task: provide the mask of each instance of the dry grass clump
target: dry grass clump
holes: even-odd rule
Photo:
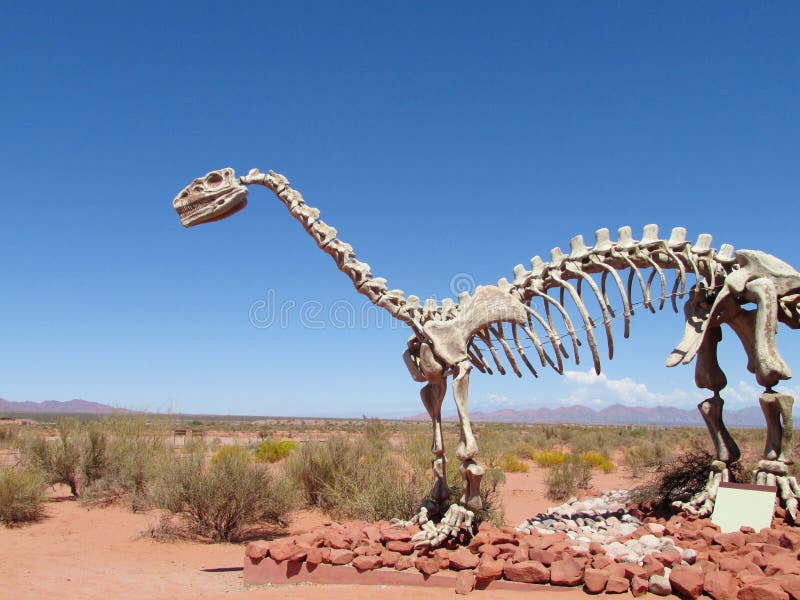
[[[32,467],[21,467],[17,468],[0,470],[0,521],[8,526],[19,523],[38,519],[41,514],[41,506],[45,499],[45,480],[39,470]]]
[[[310,506],[317,507],[337,518],[355,518],[371,520],[389,519],[394,517],[409,518],[414,514],[425,494],[423,482],[417,470],[409,468],[400,457],[389,453],[386,446],[378,440],[360,439],[349,439],[343,436],[335,436],[326,442],[313,442],[305,444],[288,456],[285,465],[287,476],[301,492],[306,503]]]
[[[255,463],[247,450],[237,446],[230,446],[222,449],[206,468],[203,456],[198,453],[176,457],[162,471],[151,487],[149,497],[154,505],[182,518],[187,524],[191,532],[208,538],[216,542],[234,540],[252,525],[265,522],[286,525],[288,514],[292,507],[292,494],[284,481],[273,477],[267,464]],[[242,450],[222,451],[228,448]],[[158,529],[163,532],[164,526]]]
[[[643,476],[647,471],[655,468],[659,468],[672,457],[672,453],[664,443],[657,441],[643,441],[624,449],[623,463],[629,469],[631,476],[637,478]]]
[[[545,480],[547,488],[546,497],[555,500],[564,500],[574,495],[577,489],[588,489],[591,479],[592,464],[584,459],[582,454],[565,454],[562,461],[553,464],[548,468]]]
[[[77,497],[79,493],[79,482],[81,477],[82,445],[83,441],[80,423],[72,418],[62,418],[56,424],[58,438],[51,441],[40,435],[28,435],[21,439],[21,443],[26,464],[39,471],[48,485],[61,484],[68,485],[73,495]]]

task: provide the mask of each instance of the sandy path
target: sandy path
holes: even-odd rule
[[[407,600],[425,595],[426,599],[455,598],[452,589],[377,586],[291,585],[245,587],[242,574],[243,546],[234,544],[206,544],[191,542],[159,543],[140,535],[156,518],[155,514],[131,513],[125,505],[90,509],[75,501],[57,498],[47,504],[45,518],[37,523],[12,529],[0,528],[0,598],[17,599],[101,600],[151,599],[160,600],[229,598],[256,599],[284,598],[308,600],[334,598],[373,600],[377,595],[383,600]],[[529,474],[510,474],[504,490],[507,522],[513,525],[553,504],[543,498],[542,472],[534,467]],[[553,597],[568,600],[589,598],[579,590],[541,587],[528,590],[542,598]],[[292,524],[291,531],[304,530],[325,520],[321,514],[307,512],[298,514]],[[618,474],[595,476],[593,483],[606,488],[622,487],[626,482]],[[475,598],[520,599],[519,591],[489,591],[472,593]]]

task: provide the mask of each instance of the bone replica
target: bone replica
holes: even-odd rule
[[[255,170],[238,179],[229,167],[195,180],[176,197],[173,204],[185,227],[223,219],[246,207],[247,185],[262,185],[273,191],[319,246],[352,281],[357,291],[413,329],[402,357],[413,379],[424,384],[420,397],[433,423],[433,485],[431,495],[411,521],[398,524],[420,523],[422,530],[415,538],[416,544],[434,546],[473,528],[475,511],[482,509],[480,482],[485,470],[474,461],[479,449],[471,428],[467,404],[469,377],[473,367],[482,373],[506,373],[504,361],[519,378],[524,368],[537,378],[537,368],[549,367],[561,374],[571,351],[577,365],[581,359],[580,332],[584,333],[595,372],[600,373],[600,353],[595,333],[597,324],[587,310],[585,297],[599,306],[609,359],[613,358],[612,319],[618,317],[608,295],[619,295],[626,339],[635,306],[632,301],[634,288],[641,292],[643,308],[654,312],[663,308],[668,298],[677,313],[677,299],[688,297],[683,308],[686,322],[683,338],[667,359],[668,367],[695,361],[695,384],[711,391],[712,396],[697,405],[713,440],[716,455],[705,490],[679,507],[704,516],[711,512],[719,483],[729,480],[728,464],[739,459],[740,450],[723,423],[721,391],[728,382],[717,361],[717,346],[722,336],[721,324],[727,324],[739,338],[747,354],[747,368],[765,390],[759,398],[767,423],[767,445],[755,475],[757,484],[776,485],[788,515],[797,522],[800,488],[787,469],[792,462],[792,397],[772,391],[775,384],[792,376],[778,352],[775,339],[779,320],[792,328],[800,327],[800,274],[787,264],[766,253],[723,245],[718,251],[711,247],[711,235],[701,234],[693,246],[682,227],[673,229],[668,240],[659,238],[657,225],[646,225],[640,240],[633,239],[630,227],[621,227],[617,241],[611,241],[608,229],[597,230],[594,247],[588,247],[580,235],[571,240],[569,254],[555,247],[548,262],[535,255],[528,267],[516,265],[512,282],[501,278],[496,285],[478,286],[472,295],[463,291],[456,300],[425,301],[388,288],[385,278],[373,277],[370,266],[356,259],[352,246],[336,238],[336,230],[322,221],[318,210],[309,206],[283,175]],[[456,452],[463,481],[463,496],[450,505],[440,411],[450,377],[461,428]],[[567,333],[557,333],[561,324]]]

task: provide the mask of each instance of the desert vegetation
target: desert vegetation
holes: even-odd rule
[[[377,520],[412,516],[431,487],[430,429],[428,423],[369,419],[344,420],[215,418],[134,415],[99,418],[62,418],[49,421],[0,421],[0,522],[13,525],[38,518],[52,485],[64,485],[78,501],[93,505],[120,503],[135,511],[159,510],[163,516],[159,533],[180,529],[184,534],[215,541],[241,540],[253,526],[285,524],[294,509],[319,508],[332,518]],[[481,447],[480,461],[486,468],[482,489],[484,508],[478,518],[500,524],[504,520],[501,493],[507,477],[539,472],[549,498],[560,502],[591,487],[595,476],[616,471],[641,483],[641,500],[663,506],[705,483],[711,448],[706,431],[698,428],[616,427],[531,424],[476,424],[476,431]],[[737,473],[745,481],[763,445],[764,430],[736,430],[734,434],[745,454]],[[457,424],[445,423],[444,428],[448,480],[453,499],[461,496],[461,480],[454,452],[458,439]],[[175,431],[188,431],[179,439]]]

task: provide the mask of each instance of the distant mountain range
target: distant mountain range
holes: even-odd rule
[[[39,413],[62,414],[101,414],[128,413],[135,412],[126,409],[118,408],[99,403],[77,399],[66,401],[20,402],[10,401],[0,398],[0,413]]]
[[[473,422],[547,423],[554,424],[616,424],[676,426],[704,426],[704,422],[696,409],[683,409],[666,406],[646,407],[638,407],[616,404],[600,409],[595,409],[578,405],[553,408],[503,409],[490,412],[472,412],[470,417]],[[753,406],[735,410],[726,409],[723,415],[725,424],[730,427],[764,427],[764,417],[759,405],[755,402]],[[407,418],[407,420],[428,420],[429,416],[424,413]],[[442,417],[448,421],[457,420],[455,415],[449,415]]]

